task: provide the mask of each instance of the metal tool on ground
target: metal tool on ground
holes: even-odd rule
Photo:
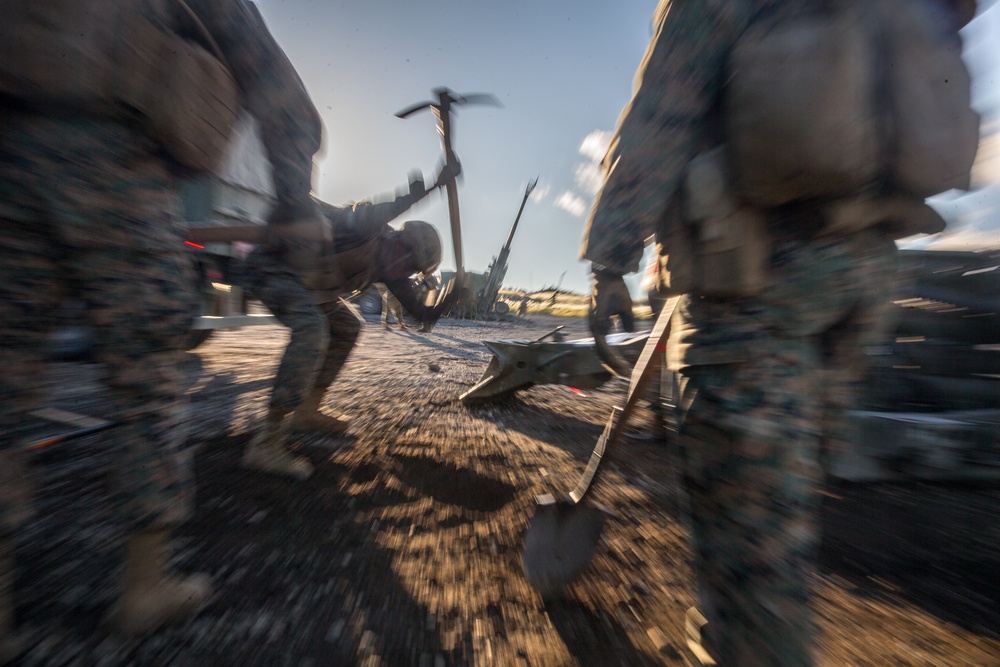
[[[433,90],[438,100],[418,103],[395,114],[397,117],[405,119],[412,114],[424,109],[429,109],[433,111],[438,121],[438,130],[441,137],[444,154],[445,165],[454,169],[458,168],[459,162],[453,148],[451,115],[453,106],[471,104],[485,104],[498,107],[502,105],[494,96],[482,93],[459,95],[443,87]],[[458,194],[456,179],[453,175],[446,183],[450,219],[456,266],[455,282],[461,287],[464,283],[464,274]]]
[[[538,506],[525,535],[522,563],[526,579],[544,597],[551,597],[578,578],[589,565],[597,551],[604,520],[603,512],[582,502],[596,480],[602,464],[608,457],[621,435],[628,420],[663,360],[664,346],[670,334],[670,322],[676,301],[663,308],[631,374],[629,390],[623,407],[614,407],[605,428],[592,453],[586,469],[577,484],[565,499],[558,500],[549,493],[535,498]]]
[[[508,398],[516,392],[540,384],[560,384],[579,390],[599,387],[613,377],[596,354],[593,338],[568,341],[554,337],[562,327],[533,341],[503,340],[483,340],[483,344],[495,354],[477,383],[459,397],[465,405],[479,404]],[[647,333],[623,333],[607,336],[607,342],[622,358],[637,360],[647,339]]]
[[[25,446],[26,451],[37,451],[81,437],[103,431],[114,426],[115,422],[92,417],[54,408],[44,408],[30,412],[31,416],[50,422],[54,422],[70,426],[77,426],[76,430],[32,442]]]
[[[509,254],[512,241],[528,198],[537,184],[537,177],[526,186],[522,201],[505,243],[490,267],[487,282],[478,300],[478,314],[480,318],[484,318],[495,310],[498,314],[506,314],[506,304],[503,304],[505,310],[501,313],[501,304],[497,300],[502,283],[507,271]]]

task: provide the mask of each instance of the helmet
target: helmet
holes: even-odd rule
[[[956,12],[960,27],[967,25],[975,16],[977,9],[977,4],[976,0],[952,0]]]
[[[410,250],[414,256],[416,263],[423,275],[429,275],[434,273],[442,259],[442,250],[440,238],[435,228],[427,222],[416,220],[410,220],[403,223],[399,231],[405,244]]]

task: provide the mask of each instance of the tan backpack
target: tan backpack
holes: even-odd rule
[[[138,112],[146,132],[180,163],[200,172],[217,169],[236,123],[239,106],[237,86],[216,48],[215,56],[200,44],[181,37],[176,31],[176,10],[193,17],[183,0],[3,0],[0,4],[0,94],[39,108],[58,107],[111,116],[127,116]],[[203,41],[214,47],[211,36],[199,25]]]
[[[962,60],[958,18],[945,0],[827,0],[814,3],[788,2],[791,11],[762,16],[741,38],[730,55],[730,73],[724,100],[725,130],[736,194],[746,202],[768,208],[798,200],[850,197],[867,192],[911,195],[921,199],[953,188],[966,189],[979,138],[979,116],[970,108],[970,77]],[[803,11],[803,4],[816,6]]]
[[[746,297],[766,288],[771,253],[766,210],[794,202],[813,202],[824,211],[823,234],[848,234],[880,223],[894,238],[943,230],[945,221],[922,201],[925,197],[954,188],[967,190],[979,137],[979,116],[970,108],[970,78],[962,60],[957,20],[944,0],[819,0],[777,3],[778,10],[764,13],[743,35],[731,53],[723,107],[725,144],[699,154],[686,168],[679,188],[659,225],[659,290],[664,294],[692,293],[712,297]],[[968,20],[972,4],[964,2],[962,20]]]

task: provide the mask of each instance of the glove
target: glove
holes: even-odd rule
[[[439,319],[445,314],[449,312],[458,301],[460,297],[464,294],[468,295],[468,288],[455,289],[455,281],[451,280],[445,288],[443,295],[439,295],[438,302],[433,306],[426,309],[422,320],[423,330],[430,331]]]
[[[438,188],[443,187],[450,181],[457,178],[461,173],[462,169],[460,164],[457,159],[450,164],[445,164],[441,169],[435,181],[434,188]]]
[[[611,331],[611,317],[617,315],[621,319],[622,327],[629,332],[634,332],[633,302],[622,276],[610,272],[595,270],[589,316],[591,332],[597,335],[605,336]]]

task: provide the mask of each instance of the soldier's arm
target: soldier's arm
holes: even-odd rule
[[[418,174],[411,176],[407,194],[398,194],[389,198],[378,198],[371,202],[364,202],[355,205],[350,214],[351,224],[359,230],[372,230],[380,233],[388,223],[397,218],[412,207],[430,192],[425,188],[422,178]]]
[[[273,178],[280,207],[314,207],[309,197],[312,184],[313,156],[320,147],[322,128],[321,119],[296,71],[268,30],[259,12],[252,2],[244,0],[187,0],[188,4],[214,38],[240,90],[243,105],[259,123],[262,141],[273,169]],[[195,37],[199,33],[183,15],[180,20]]]
[[[592,262],[595,269],[619,275],[637,271],[645,241],[653,235],[656,224],[679,184],[680,174],[704,141],[707,117],[720,97],[728,52],[751,18],[757,0],[735,0],[725,3],[713,3],[706,0],[661,0],[654,17],[655,32],[636,76],[633,97],[619,118],[618,126],[602,165],[605,173],[605,182],[595,201],[587,223],[581,257]]]

